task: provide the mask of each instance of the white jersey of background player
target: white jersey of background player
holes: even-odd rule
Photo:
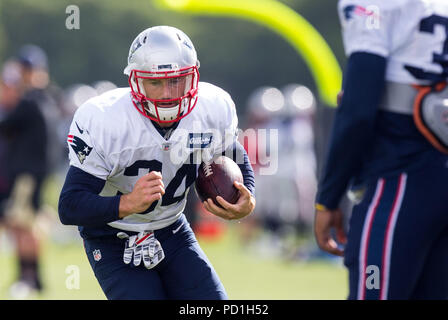
[[[446,241],[441,245],[442,230],[446,230],[446,195],[438,190],[446,190],[446,157],[427,142],[418,121],[422,104],[421,93],[429,93],[427,97],[440,95],[435,91],[442,81],[446,81],[447,51],[448,2],[443,0],[351,1],[342,0],[338,4],[345,48],[348,57],[347,66],[340,103],[335,119],[329,150],[318,190],[315,220],[315,236],[320,248],[330,253],[344,257],[344,263],[349,271],[349,299],[440,299],[447,296],[446,285],[438,280],[446,278],[446,269],[436,274],[434,267],[441,266],[440,261],[432,258],[442,256],[446,250]],[[356,196],[350,221],[348,238],[345,234],[342,211],[339,207],[343,194],[350,185],[355,186]],[[375,288],[366,286],[370,265],[378,266],[382,277]],[[336,243],[347,244],[342,250]],[[426,219],[419,220],[424,211]],[[432,120],[438,120],[435,112]],[[334,227],[334,236],[330,233]]]
[[[146,213],[129,215],[108,225],[118,229],[137,232],[160,229],[176,221],[182,213],[186,202],[186,193],[196,177],[196,167],[190,163],[200,164],[202,160],[208,160],[215,154],[219,154],[236,141],[237,126],[238,122],[234,104],[228,93],[212,84],[203,82],[197,83],[197,75],[192,73],[188,76],[192,84],[192,90],[197,90],[197,94],[192,101],[185,100],[180,103],[186,106],[182,115],[187,115],[172,132],[168,139],[161,136],[149,119],[140,114],[145,111],[134,99],[130,88],[121,88],[110,91],[89,100],[78,109],[71,125],[69,137],[70,151],[70,164],[106,181],[100,196],[112,196],[130,193],[137,180],[150,171],[158,171],[162,173],[166,194],[157,203],[153,209]],[[138,38],[131,48],[130,54],[138,54],[138,47],[145,40]],[[172,116],[159,107],[158,112],[162,120],[170,120]],[[188,105],[193,106],[196,102],[195,107],[188,114]],[[165,70],[158,65],[158,72]],[[167,71],[173,67],[166,64]],[[73,143],[80,147],[74,148]]]
[[[448,48],[447,35],[448,21],[439,15],[448,16],[448,2],[444,0],[346,0],[341,0],[338,6],[338,10],[342,24],[343,41],[347,57],[354,52],[366,52],[376,54],[387,58],[386,81],[408,84],[425,84],[440,80],[445,80],[447,74],[437,60],[438,56],[448,55]],[[437,52],[430,52],[427,48],[441,47]],[[444,42],[444,47],[438,44]]]

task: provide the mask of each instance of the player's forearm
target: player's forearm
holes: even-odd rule
[[[98,195],[104,185],[104,181],[86,173],[79,169],[74,167],[70,167],[67,177],[60,195],[58,207],[59,216],[62,223],[66,225],[89,226],[100,226],[119,219],[118,213],[119,209],[120,196],[108,197],[103,197]]]
[[[320,183],[316,202],[330,209],[336,209],[351,179],[358,174],[366,155],[372,147],[372,140],[374,133],[375,119],[384,84],[384,77],[386,62],[385,58],[376,55],[365,53],[355,53],[350,58],[347,65],[344,94],[335,118],[329,149],[323,174]]]
[[[359,130],[365,130],[365,128],[354,126],[341,128],[335,123],[330,147],[326,161],[326,164],[319,187],[317,198],[317,203],[322,205],[331,210],[337,208],[342,197],[352,177],[358,172],[362,164],[362,159],[365,153],[364,146],[364,141],[368,140],[368,136],[364,134],[360,134]]]
[[[253,196],[255,196],[255,181],[254,172],[250,162],[250,160],[243,146],[237,141],[236,141],[234,145],[229,148],[229,149],[222,153],[225,155],[230,156],[231,159],[237,163],[242,173],[243,177],[243,183]]]
[[[255,195],[255,179],[253,169],[250,163],[250,161],[247,154],[244,149],[243,149],[244,153],[243,158],[244,156],[244,163],[237,165],[239,166],[243,176],[243,182],[247,189],[248,188],[253,198]],[[240,144],[241,148],[243,148],[242,146],[241,146]]]
[[[59,216],[62,223],[66,225],[89,226],[101,226],[119,219],[118,213],[118,209],[120,197],[119,196],[111,197],[103,197],[83,191],[75,192],[70,195],[62,194],[60,199],[58,208],[59,210]]]

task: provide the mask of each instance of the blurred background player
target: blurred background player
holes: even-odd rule
[[[20,48],[17,57],[17,61],[21,64],[24,84],[25,88],[24,98],[35,102],[38,106],[45,119],[46,125],[48,143],[47,144],[47,170],[49,174],[53,173],[59,170],[64,166],[66,157],[66,137],[62,119],[66,116],[67,111],[62,92],[59,87],[50,81],[48,58],[44,50],[38,46],[31,44],[26,44]]]
[[[6,96],[13,91],[16,93],[17,102],[4,102],[5,109],[2,121],[0,125],[6,145],[2,153],[3,158],[7,161],[6,174],[9,187],[4,194],[10,201],[5,201],[3,206],[7,216],[5,223],[14,236],[18,259],[18,281],[12,285],[10,292],[13,298],[24,298],[34,290],[42,291],[42,283],[39,271],[39,260],[40,250],[37,223],[42,227],[43,218],[39,221],[34,218],[38,213],[45,213],[45,217],[54,220],[55,216],[50,207],[41,203],[43,185],[48,175],[60,169],[63,157],[65,157],[65,137],[61,138],[59,131],[63,114],[63,106],[60,90],[55,85],[50,83],[47,56],[41,48],[35,45],[28,44],[21,47],[16,57],[6,63],[4,69],[5,80],[3,90]],[[13,73],[16,81],[11,81]]]
[[[297,192],[297,203],[290,207],[288,211],[293,212],[293,208],[296,208],[296,214],[291,216],[290,221],[300,233],[307,234],[311,231],[314,218],[314,200],[317,187],[316,174],[317,166],[316,161],[314,131],[314,117],[316,110],[316,103],[314,95],[307,87],[297,84],[290,84],[281,89],[285,99],[285,103],[282,112],[283,116],[280,134],[281,140],[285,144],[279,152],[282,152],[282,159],[286,162],[279,165],[279,172],[287,179],[291,180]]]
[[[242,244],[252,246],[259,254],[277,256],[282,254],[282,242],[278,231],[280,225],[277,213],[277,208],[278,202],[274,202],[270,201],[274,188],[269,184],[273,181],[271,176],[260,174],[260,170],[263,166],[268,164],[267,154],[269,146],[269,136],[272,134],[276,136],[277,132],[274,133],[268,129],[272,123],[276,121],[279,111],[283,107],[284,101],[283,95],[280,90],[274,87],[268,86],[262,86],[253,91],[248,99],[246,110],[247,110],[245,129],[244,134],[240,134],[239,139],[244,146],[252,161],[255,177],[255,183],[257,191],[257,214],[248,217],[242,223],[242,227],[239,231],[242,240]]]
[[[259,225],[263,229],[260,238],[256,241],[257,250],[270,255],[278,255],[289,258],[296,258],[299,237],[303,238],[310,233],[313,219],[313,206],[316,189],[316,163],[314,147],[314,134],[313,117],[315,109],[315,102],[314,97],[310,90],[304,86],[296,84],[289,84],[281,90],[274,87],[261,87],[253,92],[248,101],[248,121],[245,133],[239,137],[244,143],[249,155],[254,161],[254,171],[256,175],[256,184],[258,199],[257,214],[244,221],[243,238],[254,236],[255,226]],[[274,164],[269,161],[277,163],[275,172],[262,171],[268,166]]]
[[[446,100],[448,96],[446,81],[448,74],[448,2],[441,0],[405,0],[393,1],[371,0],[341,0],[338,7],[345,49],[348,59],[345,72],[340,105],[337,112],[324,173],[320,181],[316,207],[315,232],[317,242],[322,249],[333,254],[342,256],[349,271],[349,299],[446,299],[448,295],[448,198],[448,136]],[[348,187],[351,191],[354,206],[349,227],[348,240],[344,230],[340,201]],[[346,243],[345,251],[338,245]]]
[[[6,61],[2,67],[1,76],[0,99],[0,121],[7,117],[10,112],[15,108],[20,99],[22,90],[21,91],[22,81],[19,63],[11,61]],[[0,222],[4,222],[5,209],[10,190],[10,184],[8,170],[8,157],[7,159],[8,151],[8,137],[4,134],[0,134]]]
[[[13,237],[16,249],[18,265],[18,281],[11,286],[11,295],[15,298],[26,298],[33,290],[42,291],[42,283],[39,270],[39,257],[40,253],[39,242],[33,230],[35,215],[39,211],[41,203],[41,189],[47,173],[47,129],[44,117],[36,102],[27,98],[28,86],[27,71],[18,59],[13,59],[5,63],[2,74],[2,80],[0,96],[3,113],[0,122],[0,133],[5,142],[6,146],[2,155],[5,162],[8,189],[6,195],[8,201],[4,203],[3,220]]]

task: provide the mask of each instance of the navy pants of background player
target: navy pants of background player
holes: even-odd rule
[[[108,237],[84,240],[84,244],[87,255],[95,275],[103,291],[108,299],[153,299],[194,300],[199,299],[204,300],[211,299],[216,300],[227,299],[226,292],[215,271],[199,245],[191,228],[183,214],[176,222],[165,228],[155,231],[155,237],[160,241],[165,253],[165,257],[159,265],[149,270],[144,267],[143,262],[138,266],[134,266],[132,260],[129,266],[123,263],[123,253],[125,246],[125,241],[114,237]],[[96,261],[93,254],[94,250],[100,250],[101,258]],[[126,232],[130,235],[136,233]]]
[[[349,299],[448,299],[448,157],[440,155],[425,167],[417,171],[382,177],[368,185],[363,201],[354,207],[350,221],[347,246],[346,244],[344,262],[349,271]]]

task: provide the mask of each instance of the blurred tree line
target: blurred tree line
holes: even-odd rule
[[[1,62],[15,54],[22,44],[32,43],[40,46],[48,53],[51,79],[63,88],[75,83],[92,83],[99,80],[109,80],[120,86],[127,86],[127,79],[123,74],[123,70],[126,65],[129,46],[137,34],[145,28],[155,25],[171,25],[179,28],[189,35],[196,47],[201,65],[201,80],[219,85],[230,93],[236,102],[239,114],[244,120],[244,108],[248,97],[253,90],[260,86],[266,85],[281,87],[289,83],[300,83],[309,87],[315,92],[315,84],[307,67],[302,59],[286,41],[265,27],[243,20],[218,17],[196,16],[160,10],[154,6],[150,0],[98,0],[94,1],[80,0],[0,0],[0,56]],[[337,1],[287,0],[281,1],[301,14],[318,30],[331,47],[342,66],[344,58],[336,7]],[[80,30],[67,30],[65,22],[68,16],[65,9],[69,5],[77,5],[80,10]]]

